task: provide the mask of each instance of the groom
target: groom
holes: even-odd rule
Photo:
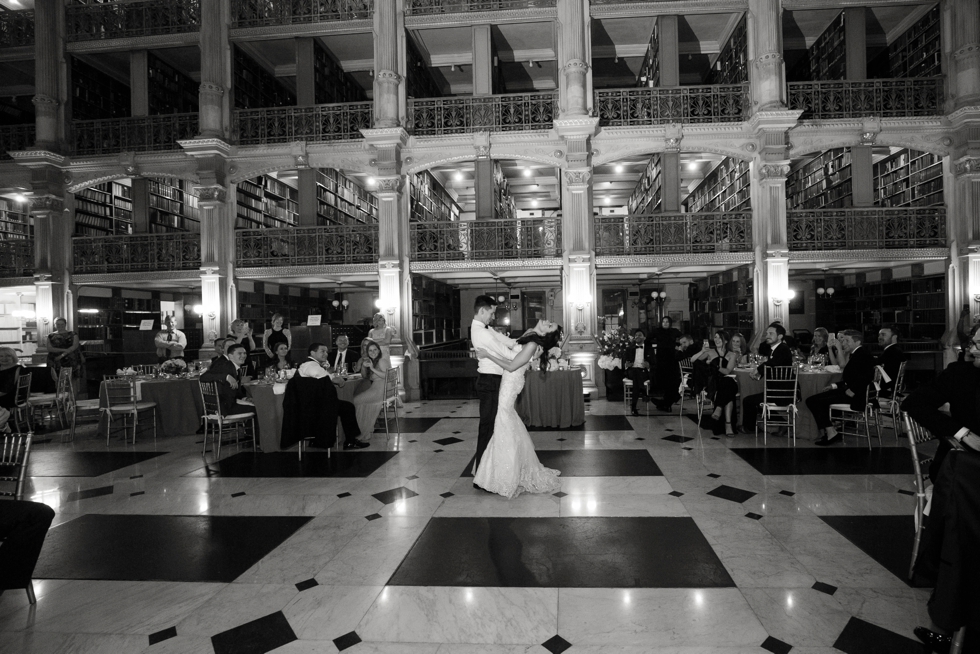
[[[477,471],[483,454],[487,447],[492,436],[498,407],[499,388],[503,371],[497,364],[487,358],[480,358],[478,366],[479,375],[476,387],[480,405],[479,411],[480,417],[476,454],[474,459],[473,474]],[[509,349],[516,345],[516,341],[500,334],[488,326],[495,315],[497,302],[492,296],[482,295],[476,298],[474,306],[474,316],[470,329],[470,338],[474,349],[484,349],[502,358],[512,359],[515,354]]]

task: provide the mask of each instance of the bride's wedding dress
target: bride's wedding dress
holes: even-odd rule
[[[536,493],[547,493],[556,491],[560,488],[559,471],[544,467],[539,461],[527,430],[516,411],[516,399],[524,386],[526,365],[516,371],[503,373],[499,392],[498,409],[495,420],[493,435],[483,455],[473,482],[488,491],[513,499],[523,492]]]

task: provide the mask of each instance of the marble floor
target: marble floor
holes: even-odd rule
[[[373,435],[370,449],[333,456],[312,452],[301,467],[293,453],[270,456],[223,446],[221,462],[201,455],[200,436],[140,440],[135,446],[87,437],[65,446],[55,434],[38,438],[27,497],[51,505],[57,513],[36,572],[37,605],[30,608],[22,591],[0,594],[0,652],[49,654],[180,653],[515,654],[519,653],[662,654],[898,654],[923,652],[911,629],[927,622],[928,590],[905,580],[912,542],[913,480],[909,455],[886,429],[882,449],[869,453],[864,443],[820,449],[800,440],[794,450],[785,438],[715,437],[687,418],[659,413],[632,418],[620,403],[592,401],[584,427],[561,431],[534,430],[531,435],[544,463],[563,469],[561,490],[551,495],[525,495],[509,501],[473,488],[467,469],[475,448],[478,402],[448,400],[406,404],[398,436]]]

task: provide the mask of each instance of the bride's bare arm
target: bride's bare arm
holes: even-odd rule
[[[536,343],[530,342],[524,344],[521,350],[513,360],[508,360],[498,357],[483,349],[477,349],[476,351],[478,358],[488,358],[505,370],[512,372],[519,369],[530,361],[537,347]]]

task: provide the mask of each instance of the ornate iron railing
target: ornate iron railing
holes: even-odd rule
[[[21,277],[33,275],[35,263],[34,239],[7,239],[0,241],[0,277]]]
[[[232,0],[232,15],[233,27],[240,28],[350,20],[373,18],[374,0]]]
[[[238,110],[234,112],[233,131],[237,136],[239,145],[250,145],[297,141],[318,142],[364,138],[360,129],[372,127],[373,121],[373,104],[368,101],[354,103],[324,104],[307,107],[284,107]]]
[[[34,45],[35,39],[35,12],[31,9],[21,11],[3,11],[0,15],[0,48]]]
[[[410,0],[406,5],[406,14],[419,15],[478,12],[536,8],[549,8],[556,7],[557,0]]]
[[[378,224],[368,224],[353,226],[328,226],[270,229],[236,230],[236,266],[241,267],[262,267],[292,265],[375,263],[378,258]]]
[[[594,105],[601,126],[640,126],[676,123],[739,122],[746,117],[749,104],[747,84],[733,85],[717,85],[656,88],[603,89],[594,91]]]
[[[892,117],[923,116],[937,116],[943,113],[945,86],[943,77],[882,79],[858,81],[835,81],[793,82],[788,84],[790,109],[804,110],[801,119],[857,118],[869,116]]]
[[[36,141],[36,131],[35,124],[26,124],[22,125],[10,125],[0,127],[0,159],[10,159],[8,152],[13,151],[19,151],[33,147]]]
[[[71,125],[73,149],[74,155],[96,155],[132,151],[136,152],[178,150],[180,147],[177,140],[194,138],[198,132],[198,113],[183,113],[131,118],[73,121]]]
[[[72,239],[75,274],[160,271],[197,270],[201,265],[201,235],[197,233],[166,233],[162,234],[144,234],[91,237],[76,237]]]
[[[410,224],[410,259],[417,261],[442,261],[516,259],[529,259],[562,256],[561,218],[541,219],[416,222]]]
[[[853,208],[833,210],[792,210],[787,212],[787,238],[789,250],[882,249],[896,249],[930,247],[943,247],[947,245],[946,210],[944,206],[928,207],[886,208]]]
[[[438,136],[479,131],[506,131],[547,130],[552,128],[558,101],[558,93],[550,92],[495,95],[489,96],[410,99],[408,103],[410,126],[416,136]]]
[[[114,2],[101,2],[77,0],[66,8],[68,41],[84,41],[182,33],[199,31],[201,19],[200,10],[200,0],[118,0]]]
[[[693,213],[631,214],[626,216],[600,216],[595,218],[595,248],[597,256],[636,255],[654,255],[668,253],[746,252],[753,250],[752,233],[752,217],[750,212],[726,213],[706,213]]]

